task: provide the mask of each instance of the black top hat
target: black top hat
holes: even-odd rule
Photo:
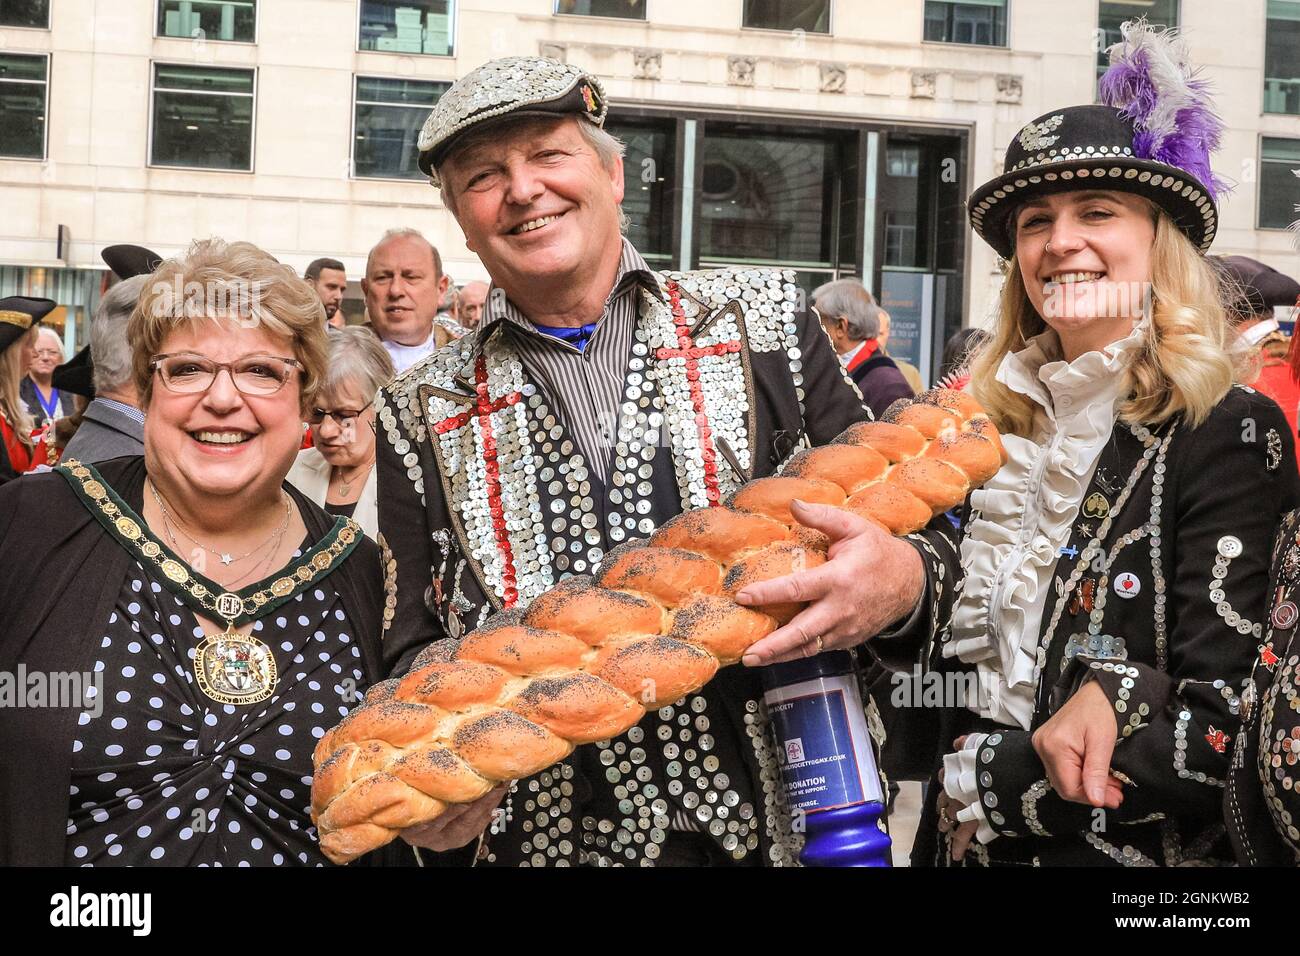
[[[137,275],[147,275],[153,273],[164,259],[160,255],[142,246],[126,244],[120,244],[103,248],[101,255],[102,259],[120,279],[127,279]]]
[[[47,315],[57,307],[57,302],[51,299],[15,296],[0,299],[0,352],[3,352],[29,332],[32,327],[39,324]]]
[[[1139,194],[1156,204],[1203,253],[1210,247],[1218,226],[1216,198],[1223,186],[1210,168],[1210,153],[1217,147],[1223,126],[1210,105],[1207,87],[1187,61],[1185,52],[1173,31],[1154,32],[1143,20],[1122,25],[1124,40],[1111,49],[1111,66],[1100,83],[1104,105],[1073,106],[1050,111],[1025,126],[1007,148],[1003,174],[977,189],[967,203],[973,229],[1005,259],[1014,252],[1013,217],[1024,201],[1053,193],[1099,189]]]
[[[1221,269],[1228,280],[1229,311],[1242,317],[1271,316],[1274,306],[1294,307],[1300,297],[1300,283],[1263,263],[1245,256],[1212,257],[1212,262]]]
[[[55,368],[51,377],[52,384],[57,389],[94,400],[95,392],[93,377],[94,369],[89,344],[77,352],[73,358]]]

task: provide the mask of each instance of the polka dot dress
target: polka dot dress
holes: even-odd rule
[[[365,689],[361,655],[341,600],[326,578],[254,623],[253,632],[274,654],[280,680],[272,697],[252,705],[225,705],[207,697],[198,687],[193,668],[194,649],[204,637],[191,610],[136,565],[129,574],[95,654],[95,670],[103,673],[102,713],[82,712],[74,736],[65,864],[72,865],[275,866],[324,864],[309,811],[313,748],[321,736],[354,706]]]

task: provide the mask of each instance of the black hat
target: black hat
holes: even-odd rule
[[[1210,154],[1217,146],[1223,128],[1209,101],[1207,88],[1187,61],[1184,50],[1173,31],[1154,32],[1143,20],[1123,24],[1123,41],[1111,48],[1111,66],[1101,81],[1103,105],[1073,106],[1050,111],[1025,126],[1007,148],[1003,174],[975,191],[967,203],[973,229],[1004,258],[1010,258],[1015,247],[1010,227],[1016,211],[1026,200],[1054,193],[1095,189],[1123,191],[1143,196],[1160,207],[1203,253],[1210,247],[1218,226],[1216,198],[1224,186],[1210,168]]]
[[[1300,283],[1263,263],[1245,256],[1212,257],[1212,262],[1221,269],[1229,281],[1227,290],[1230,294],[1229,310],[1240,317],[1264,316],[1271,317],[1274,306],[1295,307],[1300,295]]]
[[[526,56],[501,58],[482,65],[457,81],[438,100],[422,129],[418,142],[418,166],[439,186],[436,169],[450,152],[453,142],[467,130],[488,121],[531,114],[580,116],[598,126],[603,126],[609,107],[602,86],[596,77],[579,67],[545,57]]]
[[[119,279],[127,279],[137,275],[147,275],[153,273],[164,259],[160,255],[142,246],[126,244],[120,244],[107,247],[102,250],[101,255],[104,261]]]
[[[94,368],[89,345],[82,348],[73,358],[55,368],[51,377],[52,385],[61,391],[82,396],[93,400],[95,396],[93,376]]]
[[[25,335],[33,326],[37,325],[52,311],[57,307],[57,302],[51,299],[15,296],[0,299],[0,352],[3,352]]]

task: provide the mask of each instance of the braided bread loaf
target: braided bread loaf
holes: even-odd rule
[[[780,475],[746,483],[721,507],[687,512],[666,523],[646,541],[631,541],[607,553],[595,577],[571,576],[521,609],[500,612],[459,641],[439,640],[419,654],[406,676],[373,686],[360,706],[321,739],[316,748],[312,812],[326,856],[342,864],[389,842],[401,829],[434,820],[451,803],[467,803],[485,795],[496,783],[530,776],[566,757],[577,745],[611,738],[633,727],[648,712],[696,690],[801,609],[801,605],[739,606],[731,598],[747,585],[825,563],[826,538],[794,522],[789,505],[794,498],[841,507],[875,521],[894,534],[910,533],[963,500],[970,488],[988,480],[1006,460],[998,435],[976,401],[961,392],[934,390],[911,404],[895,403],[884,421],[853,425],[830,445],[799,453]]]

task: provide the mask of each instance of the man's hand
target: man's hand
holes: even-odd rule
[[[922,560],[914,548],[890,535],[878,525],[844,509],[794,500],[791,511],[802,525],[823,532],[830,540],[827,563],[817,568],[750,585],[735,597],[741,605],[763,605],[790,602],[813,602],[787,624],[750,647],[742,659],[745,666],[759,666],[811,656],[821,649],[847,648],[862,642],[911,612],[922,595],[925,582]]]
[[[443,814],[431,822],[403,830],[400,835],[408,844],[439,852],[460,848],[478,838],[491,822],[493,814],[509,789],[509,785],[501,785],[470,804],[451,805]]]
[[[1051,786],[1063,799],[1096,807],[1117,808],[1123,800],[1122,785],[1108,773],[1118,731],[1115,713],[1101,686],[1094,681],[1084,685],[1048,720],[1032,734],[1032,744],[1043,762]]]

